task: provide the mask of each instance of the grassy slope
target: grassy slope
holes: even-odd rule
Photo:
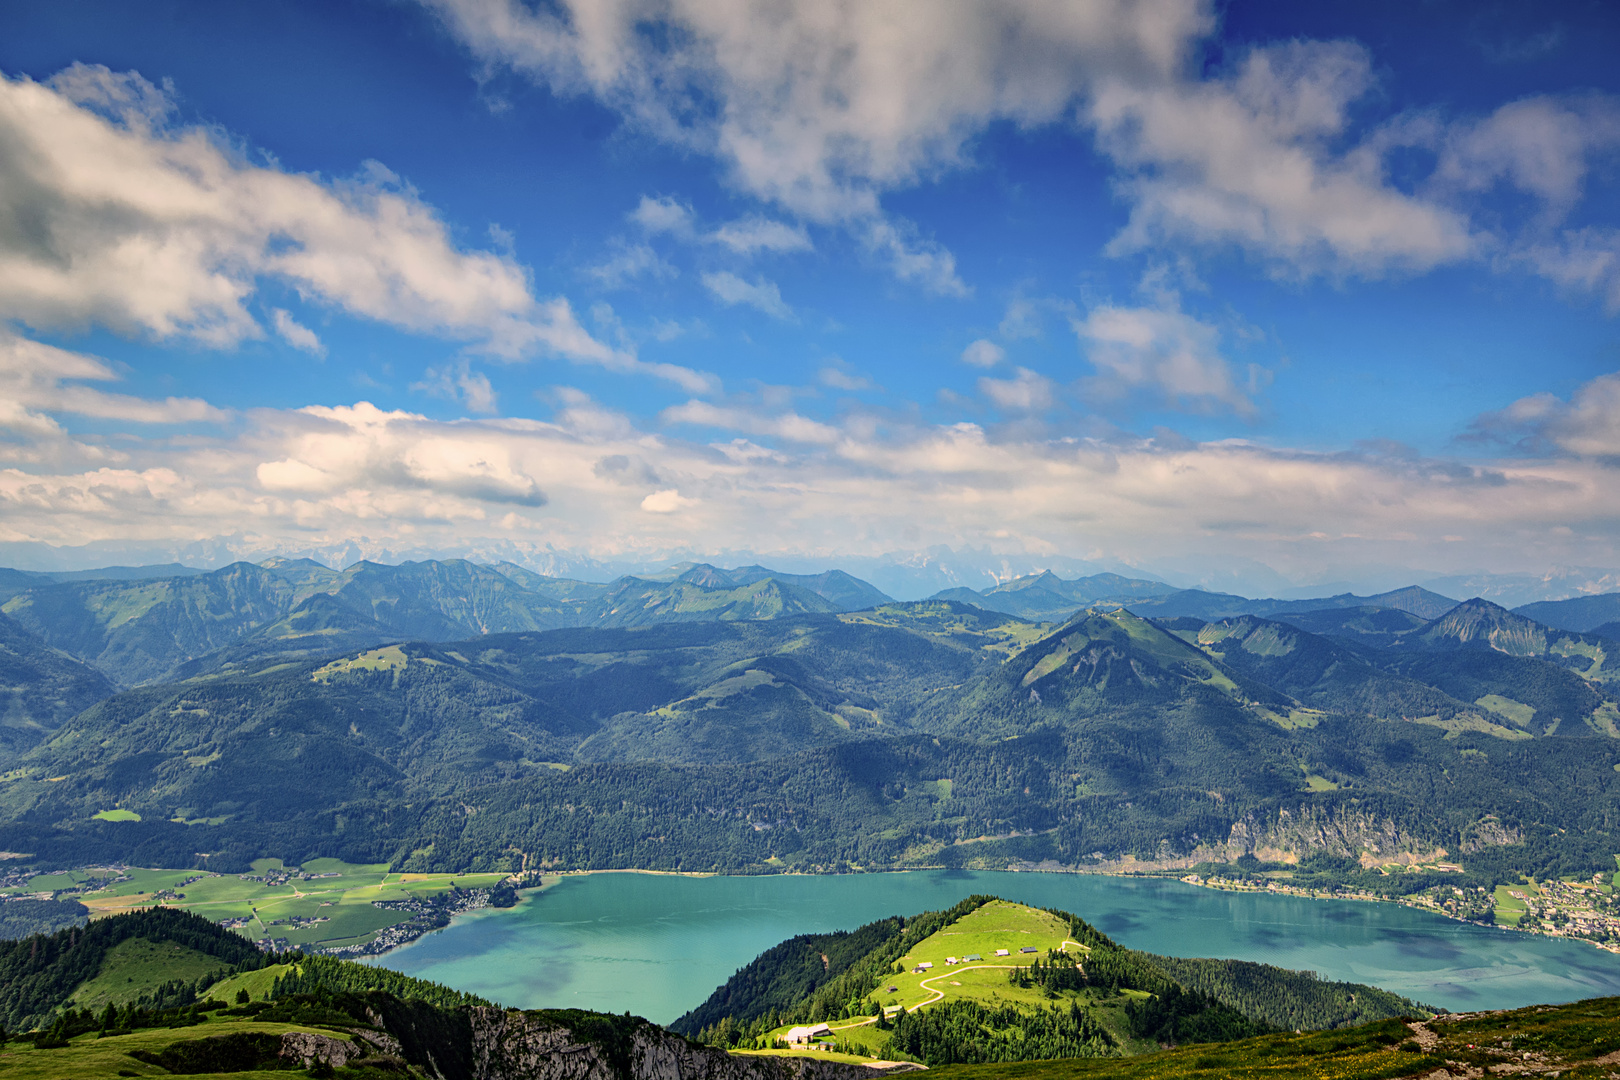
[[[1064,920],[1034,907],[995,899],[917,943],[901,959],[905,971],[890,976],[876,997],[889,1010],[902,1007],[909,1011],[952,1000],[970,1000],[989,1005],[1013,1004],[1033,1008],[1049,1008],[1052,1003],[1039,989],[1012,986],[1007,978],[1011,969],[1047,955],[1049,950],[1088,951],[1069,939]],[[1152,1048],[1137,1045],[1125,1035],[1121,1007],[1133,997],[1146,996],[1131,992],[1087,991],[1060,995],[1090,1008],[1129,1053]],[[880,1057],[885,1053],[888,1037],[865,1017],[828,1023],[836,1037]],[[982,955],[983,961],[948,965],[947,958],[976,954]],[[933,968],[919,974],[914,969],[922,962],[932,962]],[[996,957],[996,949],[1008,949],[1008,957]],[[1021,953],[1023,947],[1035,947],[1038,953]],[[775,1035],[784,1036],[790,1025],[778,1029]],[[888,985],[898,989],[887,993]]]
[[[69,1001],[74,1008],[88,1008],[98,1013],[110,1003],[121,1005],[135,1001],[141,996],[172,980],[192,981],[229,966],[217,958],[172,942],[154,942],[140,937],[119,943],[109,950],[96,976],[79,986]]]
[[[246,989],[251,1001],[268,1000],[275,980],[294,970],[294,964],[276,964],[253,971],[230,975],[211,986],[203,997],[207,1000],[221,1001],[234,1005],[238,991]]]
[[[171,1075],[161,1068],[127,1056],[135,1049],[157,1052],[176,1042],[205,1037],[247,1033],[279,1034],[290,1031],[317,1031],[309,1026],[215,1018],[196,1026],[177,1030],[151,1029],[100,1039],[93,1033],[73,1039],[67,1048],[39,1050],[28,1044],[11,1042],[0,1053],[0,1075],[10,1080],[115,1080],[119,1077]],[[287,1071],[250,1071],[226,1074],[233,1080],[287,1080]],[[344,1033],[320,1029],[319,1034],[335,1038],[348,1038]]]

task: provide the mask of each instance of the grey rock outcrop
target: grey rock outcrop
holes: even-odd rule
[[[691,1041],[645,1022],[609,1041],[588,1038],[541,1015],[489,1008],[471,1010],[473,1076],[475,1080],[862,1080],[919,1067],[910,1065],[879,1068],[809,1058],[735,1055]]]

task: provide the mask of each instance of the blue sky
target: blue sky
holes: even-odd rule
[[[1620,484],[1619,18],[1609,5],[1068,3],[779,5],[752,0],[623,0],[527,5],[501,0],[335,4],[70,3],[0,6],[0,380],[0,558],[33,567],[308,553],[331,560],[474,554],[572,573],[691,557],[807,566],[957,559],[968,577],[1048,566],[1123,568],[1244,589],[1381,585],[1457,573],[1580,573],[1588,587],[1613,587]]]

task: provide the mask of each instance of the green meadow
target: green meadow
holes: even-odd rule
[[[246,921],[235,929],[251,938],[285,938],[292,947],[338,947],[364,943],[382,929],[410,920],[411,912],[377,908],[374,902],[424,898],[451,889],[489,888],[507,876],[503,873],[463,874],[390,874],[387,864],[351,864],[332,859],[317,859],[292,870],[277,860],[259,860],[248,875],[211,874],[204,871],[128,868],[126,881],[109,882],[110,871],[99,877],[93,872],[79,871],[42,875],[4,892],[15,893],[73,890],[72,896],[89,907],[93,918],[159,905],[183,908],[219,923],[232,918]],[[270,883],[282,874],[291,874],[283,883]]]

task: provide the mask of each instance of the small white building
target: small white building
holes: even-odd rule
[[[997,949],[995,952],[995,956],[1000,957],[1004,957],[1009,956],[1009,949]]]
[[[807,1044],[821,1037],[831,1036],[832,1032],[829,1026],[825,1024],[815,1024],[817,1025],[798,1026],[791,1028],[785,1036],[785,1041],[791,1045]]]

